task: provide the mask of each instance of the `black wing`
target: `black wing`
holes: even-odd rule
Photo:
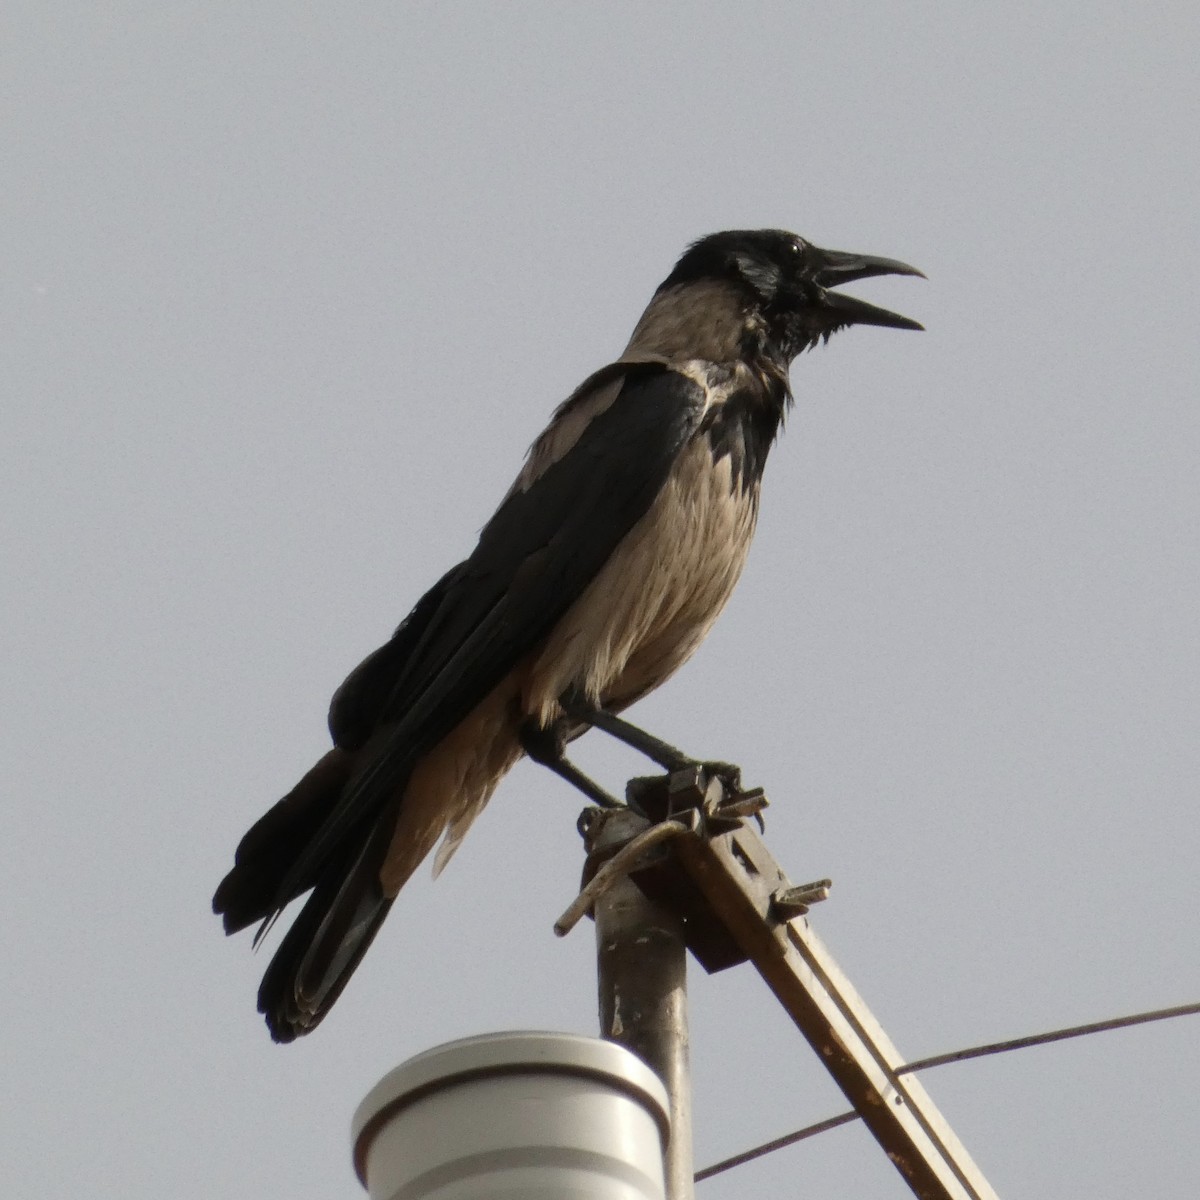
[[[449,589],[467,564],[461,562],[445,574],[421,599],[397,629],[390,640],[361,662],[336,691],[332,699],[328,716],[329,730],[336,748],[348,751],[358,750],[377,728],[387,712],[399,678],[403,676],[407,664],[426,633],[429,623],[436,617]]]
[[[646,512],[666,480],[682,447],[697,429],[705,408],[705,392],[695,380],[660,364],[630,364],[614,400],[597,411],[568,450],[545,467],[524,490],[514,489],[485,527],[471,556],[451,571],[413,612],[427,606],[416,643],[390,659],[385,646],[362,665],[361,690],[340,688],[333,714],[334,738],[361,745],[369,728],[391,727],[380,748],[348,784],[339,801],[294,867],[288,882],[311,875],[311,867],[371,812],[384,808],[401,787],[416,758],[449,733],[551,629],[592,580],[626,534]],[[583,392],[555,416],[576,415],[592,393]],[[398,672],[390,687],[384,685],[388,662]]]

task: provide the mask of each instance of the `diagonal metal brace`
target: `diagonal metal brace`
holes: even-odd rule
[[[995,1200],[997,1196],[916,1078],[896,1073],[904,1062],[888,1037],[803,916],[787,920],[788,901],[812,903],[827,881],[794,889],[755,831],[746,826],[712,836],[682,836],[673,840],[670,850],[727,934],[754,965],[916,1196],[926,1200]]]

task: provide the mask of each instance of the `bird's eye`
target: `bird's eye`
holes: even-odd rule
[[[791,247],[793,254],[800,256],[806,251],[807,245],[802,238],[796,238]]]

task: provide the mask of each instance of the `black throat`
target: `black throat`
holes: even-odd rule
[[[752,492],[756,503],[759,486],[770,449],[777,437],[792,399],[786,367],[772,355],[756,356],[745,359],[748,371],[742,372],[723,401],[712,405],[702,421],[700,433],[707,437],[715,465],[728,455],[733,487],[743,493]]]

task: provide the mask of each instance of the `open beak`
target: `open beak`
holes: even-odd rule
[[[920,270],[897,260],[879,257],[812,248],[818,264],[811,278],[822,289],[820,306],[844,324],[866,324],[906,329],[924,330],[920,323],[867,302],[829,289],[859,279],[885,275],[908,275],[926,278]]]

